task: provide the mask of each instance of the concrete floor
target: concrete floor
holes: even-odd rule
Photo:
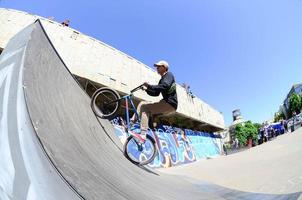
[[[285,134],[278,137],[273,140],[242,152],[226,156],[223,156],[208,160],[202,160],[192,164],[184,165],[166,169],[159,169],[159,171],[170,174],[174,174],[186,176],[196,179],[213,183],[232,189],[249,192],[283,194],[302,191],[302,127],[294,132]]]

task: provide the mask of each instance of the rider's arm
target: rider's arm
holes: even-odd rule
[[[160,92],[158,91],[157,91],[147,88],[146,92],[147,92],[148,95],[153,96],[159,96]]]
[[[160,81],[158,85],[148,85],[147,88],[147,92],[148,90],[157,92],[158,94],[158,96],[160,92],[165,91],[170,88],[170,87],[174,81],[174,78],[172,74],[171,73],[167,73]]]

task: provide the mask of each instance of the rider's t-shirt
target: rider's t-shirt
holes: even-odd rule
[[[159,96],[160,92],[162,95],[164,100],[171,105],[176,109],[177,109],[178,103],[176,89],[175,80],[173,74],[170,72],[168,72],[164,75],[163,75],[158,84],[159,85],[149,85],[147,88],[146,92],[151,96]]]

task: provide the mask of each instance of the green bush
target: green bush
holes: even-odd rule
[[[254,125],[251,121],[247,121],[247,122],[240,124],[236,125],[235,130],[235,135],[238,139],[240,147],[245,146],[247,145],[248,138],[249,139],[257,140],[258,134],[258,130],[257,125]]]
[[[297,114],[301,112],[300,111],[302,108],[302,103],[301,96],[295,93],[291,95],[289,99],[289,106],[291,113],[290,112],[291,116],[293,112],[296,112]]]
[[[225,146],[227,149],[232,149],[232,145],[230,143],[226,143]]]
[[[239,142],[239,146],[245,146],[247,142],[247,136],[245,131],[244,128],[243,124],[238,124],[237,126],[236,124],[235,131],[235,135]]]

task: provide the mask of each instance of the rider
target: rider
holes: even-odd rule
[[[141,133],[139,137],[144,141],[146,137],[149,121],[149,117],[154,115],[163,114],[168,114],[172,113],[176,111],[178,105],[175,80],[173,74],[169,71],[169,64],[165,61],[162,60],[154,64],[154,68],[155,66],[158,74],[162,76],[158,84],[159,85],[151,85],[146,82],[143,84],[146,88],[147,94],[151,96],[159,96],[161,92],[163,99],[158,102],[154,103],[149,103],[144,101],[139,103],[137,110],[140,116],[141,120],[140,125],[141,129]],[[135,117],[134,115],[133,121],[135,121]]]

